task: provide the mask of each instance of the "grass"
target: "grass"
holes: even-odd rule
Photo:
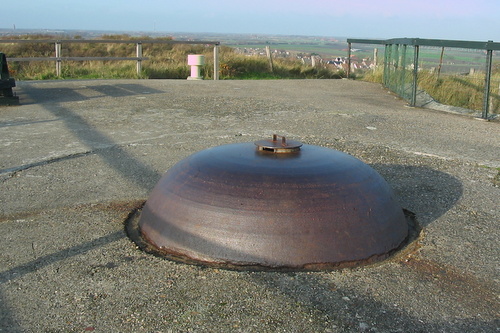
[[[23,62],[9,62],[9,68],[12,76],[17,80],[79,79],[104,79],[127,78],[160,79],[186,79],[190,74],[190,69],[187,63],[187,54],[205,54],[206,64],[201,72],[205,79],[213,79],[213,47],[194,44],[143,44],[143,56],[150,59],[142,61],[142,73],[136,74],[136,61],[64,61],[61,76],[57,77],[55,71],[54,61]],[[274,59],[273,71],[271,72],[267,57],[258,56],[246,56],[235,52],[232,47],[219,46],[220,79],[290,79],[321,78],[330,79],[343,77],[343,73],[334,68],[314,68],[304,64],[298,59]],[[135,57],[135,44],[116,44],[64,43],[62,52],[62,56],[83,57]],[[54,57],[54,45],[50,43],[25,43],[19,44],[1,44],[3,53],[12,58],[17,57]],[[134,38],[127,35],[105,35],[100,39],[131,40],[145,40],[151,38],[147,37]],[[55,39],[54,36],[42,35],[26,35],[16,39]]]
[[[471,75],[449,75],[451,74],[437,76],[437,73],[426,70],[418,72],[418,85],[419,89],[423,89],[437,101],[443,104],[455,106],[478,111],[483,110],[484,96],[484,73],[478,72]],[[490,113],[500,113],[500,66],[498,65],[494,68],[491,80],[490,97]],[[372,82],[383,83],[383,67],[379,66],[377,69],[364,72],[357,72],[358,76],[363,80]]]
[[[213,79],[213,48],[209,46],[189,44],[143,44],[143,56],[150,59],[143,61],[141,74],[136,74],[136,61],[103,61],[63,62],[62,75],[57,78],[54,61],[24,62],[9,62],[11,76],[18,80],[87,79],[107,79],[130,78],[155,79],[185,79],[191,74],[187,61],[187,54],[204,54],[207,61],[201,72],[205,79]],[[219,49],[220,79],[226,80],[237,79],[259,80],[266,79],[335,79],[346,77],[344,72],[332,67],[312,67],[295,58],[273,58],[273,70],[271,71],[268,60],[265,56],[237,54],[233,48],[222,45]],[[419,87],[427,92],[436,100],[442,103],[474,110],[483,110],[484,72],[470,75],[458,75],[442,74],[438,77],[435,72],[424,70],[419,72]],[[135,44],[109,44],[65,43],[62,52],[63,56],[96,57],[135,57]],[[13,44],[1,44],[1,51],[9,57],[54,57],[54,45],[50,43],[29,43]],[[500,62],[494,66],[491,89],[490,112],[499,114],[500,104]],[[380,65],[376,70],[351,73],[352,77],[374,82],[383,82],[383,69]],[[480,55],[476,52],[446,52],[445,60],[457,61],[452,66],[459,66],[458,61],[474,61]],[[277,43],[273,48],[283,48],[307,51],[315,54],[318,50],[318,45],[312,46],[305,42],[301,44]],[[427,59],[438,59],[440,55],[440,48],[422,50],[422,63]],[[133,38],[127,35],[104,35],[101,39],[138,40],[152,39],[148,37]],[[15,39],[57,39],[49,35],[26,35]],[[357,53],[358,58],[371,56],[373,51],[368,49]],[[266,46],[257,44],[246,45],[250,47]],[[329,43],[319,46],[326,49]],[[338,43],[329,46],[338,47]]]
[[[484,72],[466,76],[456,75],[449,75],[438,77],[434,73],[426,72],[421,72],[419,75],[419,86],[441,103],[475,110],[482,110],[484,101]],[[493,113],[498,113],[500,102],[500,98],[498,90],[498,83],[491,88],[490,96],[490,111]],[[496,73],[492,80],[492,82],[500,82],[500,75]]]
[[[221,69],[220,75],[222,79],[238,78],[239,79],[329,79],[338,79],[344,77],[344,72],[336,70],[331,70],[324,68],[314,68],[310,66],[305,66],[299,61],[292,59],[279,58],[273,59],[273,71],[270,70],[270,66],[267,58],[258,56],[248,56],[233,53],[229,56],[225,56],[220,65]]]

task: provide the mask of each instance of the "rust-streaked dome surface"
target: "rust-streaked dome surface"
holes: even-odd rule
[[[350,155],[331,149],[293,142],[288,150],[284,139],[278,140],[275,135],[268,148],[263,142],[229,144],[200,151],[179,162],[163,176],[153,190],[142,211],[139,221],[140,234],[156,251],[174,259],[219,266],[303,269],[316,269],[352,266],[382,259],[402,245],[408,235],[408,223],[388,184],[374,169]],[[281,151],[274,149],[273,145],[286,147]]]

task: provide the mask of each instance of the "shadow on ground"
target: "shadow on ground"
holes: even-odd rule
[[[149,94],[160,94],[165,92],[138,84],[107,84],[85,85],[84,83],[74,88],[53,88],[39,87],[36,82],[29,85],[22,85],[21,104],[24,105],[48,103],[54,103],[73,102],[86,101],[104,97],[115,98],[135,96],[143,96]]]
[[[338,287],[329,282],[328,275],[337,273],[312,273],[240,272],[242,277],[251,281],[264,290],[270,289],[286,298],[288,303],[303,307],[315,318],[322,318],[323,323],[316,323],[316,328],[323,325],[323,330],[328,331],[335,324],[336,330],[351,332],[372,332],[372,327],[390,332],[433,332],[445,330],[455,332],[479,332],[478,327],[483,331],[497,331],[498,322],[488,322],[472,319],[457,320],[451,323],[445,319],[437,322],[425,322],[410,315],[393,304],[386,304],[352,289]],[[377,164],[372,166],[383,175],[393,187],[403,206],[416,213],[418,221],[424,226],[428,225],[448,211],[460,198],[463,190],[460,181],[451,175],[427,167]],[[67,248],[5,271],[0,274],[0,283],[4,284],[59,261],[75,256],[82,255],[94,249],[117,241],[126,237],[122,229],[86,243]],[[151,168],[125,151],[121,151],[121,160],[115,160],[103,152],[102,157],[110,167],[118,171],[125,177],[148,189],[152,188],[152,184],[143,182],[140,178],[159,179],[160,175]],[[93,146],[92,142],[109,145],[115,144],[109,137],[94,128],[78,115],[60,105],[55,117],[63,113],[66,126],[83,142],[98,154],[100,150]],[[100,96],[120,97],[138,94],[143,90],[152,93],[162,93],[134,84],[126,85],[86,87],[92,89]],[[51,101],[51,94],[64,94],[58,101],[86,99],[72,89],[52,91],[37,88],[33,84],[27,92],[30,98],[38,103]],[[23,332],[26,328],[21,327],[14,312],[3,299],[0,305],[2,326],[9,332]],[[284,324],[283,319],[276,319],[273,325],[278,329]],[[138,173],[145,177],[137,177]],[[205,268],[195,268],[201,271]]]
[[[419,224],[425,227],[444,214],[453,207],[463,194],[463,186],[460,180],[453,176],[444,172],[425,166],[374,164],[370,165],[379,172],[390,184],[403,207],[415,213],[417,217]]]

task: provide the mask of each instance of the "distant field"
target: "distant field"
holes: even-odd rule
[[[442,61],[442,68],[441,72],[454,73],[463,73],[468,72],[472,68],[475,70],[484,70],[485,66],[485,55],[483,51],[471,49],[445,48]],[[438,47],[431,47],[421,46],[419,54],[419,67],[427,69],[435,68],[439,66],[442,48]],[[353,53],[359,58],[372,57],[374,48],[379,48],[379,62],[383,58],[385,49],[384,45],[353,44],[352,48],[357,51]],[[409,65],[413,62],[413,49],[408,47],[406,63]],[[498,61],[496,59],[494,56],[494,61]]]
[[[320,55],[324,58],[328,58],[341,57],[347,56],[347,51],[336,48],[332,46],[323,45],[323,46],[311,44],[307,45],[279,44],[241,44],[237,45],[227,45],[231,47],[248,48],[264,48],[269,45],[273,49],[284,50],[292,52],[303,53],[312,53]]]
[[[347,56],[347,42],[324,41],[320,40],[316,41],[306,40],[281,40],[279,41],[271,41],[265,42],[259,41],[254,43],[245,41],[225,44],[230,47],[241,48],[264,48],[269,45],[272,49],[283,50],[300,53],[312,53],[317,54],[324,58],[328,58],[343,57]]]

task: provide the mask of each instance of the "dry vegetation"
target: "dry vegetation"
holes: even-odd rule
[[[206,60],[202,73],[205,79],[213,79],[213,47],[209,45],[181,44],[152,44],[144,43],[143,48],[143,56],[150,59],[142,61],[142,72],[137,76],[135,61],[63,61],[61,77],[56,76],[54,61],[10,62],[9,67],[12,76],[17,80],[78,79],[104,79],[127,78],[160,79],[185,79],[191,74],[186,59],[188,54],[205,54]],[[271,72],[266,56],[249,56],[237,53],[230,47],[220,46],[219,62],[220,79],[333,79],[345,77],[344,72],[329,68],[314,68],[309,65],[304,65],[299,59],[283,58],[273,58],[274,66]],[[441,103],[477,110],[481,110],[483,105],[484,73],[479,73],[472,75],[443,75],[438,78],[436,74],[422,70],[419,74],[419,86]],[[124,44],[120,43],[62,43],[62,57],[135,57],[136,48],[135,43]],[[0,43],[0,51],[11,57],[54,57],[54,43]],[[490,112],[499,114],[500,104],[500,65],[496,64],[493,72],[490,105]],[[382,82],[383,72],[380,66],[377,70],[354,73],[353,76],[374,82]],[[132,37],[128,35],[104,35],[100,39],[131,40],[149,40],[151,37]],[[28,35],[14,38],[36,40],[57,38],[49,35]],[[171,40],[169,36],[162,40]],[[77,35],[73,39],[81,39]]]
[[[483,104],[485,76],[484,72],[479,72],[469,75],[450,75],[450,74],[438,76],[435,72],[423,70],[418,72],[418,87],[425,91],[440,103],[479,111],[483,109]],[[492,72],[490,91],[490,113],[500,113],[500,64],[496,64]],[[383,68],[381,65],[378,69],[369,71],[359,75],[364,80],[381,83],[383,82]]]
[[[311,78],[341,78],[344,73],[333,70],[316,68],[302,64],[299,60],[291,59],[274,59],[274,70],[271,72],[267,58],[256,56],[247,56],[235,53],[232,48],[221,46],[219,58],[221,79],[288,79]],[[150,58],[142,62],[142,71],[138,78],[151,79],[184,79],[188,77],[190,72],[186,59],[188,54],[205,54],[206,62],[202,72],[205,79],[213,79],[213,47],[209,45],[181,44],[147,44],[143,45],[143,56]],[[96,61],[63,61],[61,79],[78,78],[100,78],[104,79],[123,78],[137,78],[136,61]],[[77,43],[62,43],[62,57],[135,57],[135,44]],[[54,61],[38,61],[36,62],[13,62],[9,64],[13,76],[19,80],[34,80],[57,79]],[[35,43],[9,44],[1,44],[1,51],[9,57],[54,57],[54,43]],[[100,39],[131,40],[149,40],[149,37],[134,38],[128,35],[105,35]],[[40,35],[27,35],[19,39],[55,39],[54,36]],[[169,37],[163,39],[169,41]]]

